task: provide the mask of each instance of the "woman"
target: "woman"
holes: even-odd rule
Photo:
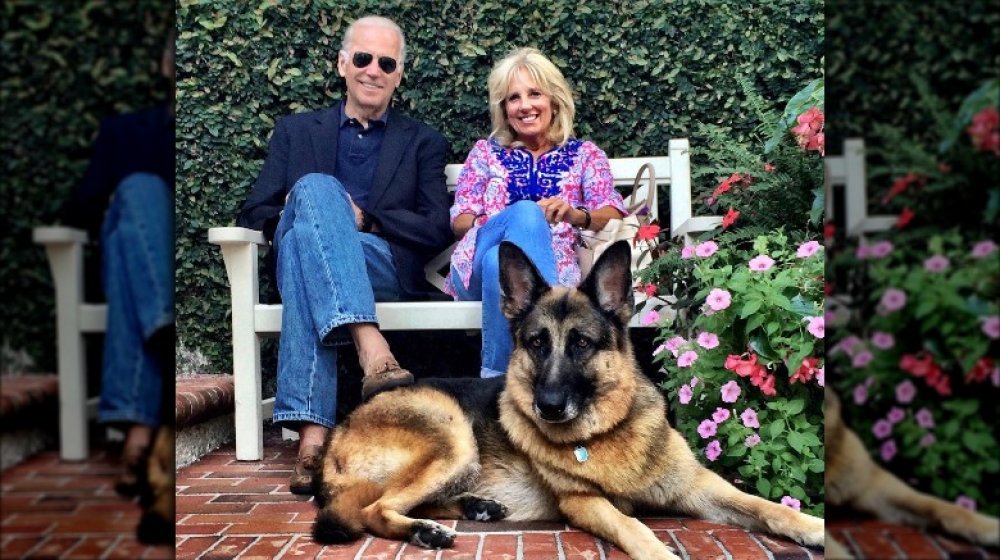
[[[498,246],[504,239],[518,245],[529,257],[545,279],[552,285],[576,286],[581,280],[574,249],[580,229],[600,230],[611,219],[620,218],[626,213],[622,197],[615,191],[607,155],[593,143],[573,138],[574,104],[569,86],[559,69],[536,49],[524,48],[513,52],[493,66],[488,82],[492,129],[490,138],[478,141],[468,156],[458,180],[455,202],[450,211],[453,232],[460,241],[453,254],[446,288],[456,299],[483,301],[483,322],[482,377],[504,375],[512,348],[511,334],[500,306]]]

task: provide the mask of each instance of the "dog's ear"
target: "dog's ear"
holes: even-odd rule
[[[603,252],[590,273],[581,286],[581,290],[588,295],[593,302],[605,312],[618,317],[623,325],[628,324],[633,312],[634,299],[632,289],[631,262],[631,250],[628,241],[622,240],[613,244]]]
[[[530,260],[519,247],[512,243],[505,241],[499,245],[499,258],[500,280],[503,313],[509,319],[515,319],[524,315],[542,295],[550,289],[547,283]]]

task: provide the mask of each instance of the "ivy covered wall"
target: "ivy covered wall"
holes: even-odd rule
[[[462,162],[475,140],[489,133],[485,80],[493,63],[515,47],[534,46],[545,52],[563,70],[578,95],[577,135],[593,140],[613,157],[666,154],[670,138],[690,137],[696,166],[705,143],[693,133],[698,123],[718,123],[732,128],[732,142],[752,142],[757,121],[735,77],[749,78],[760,93],[779,110],[793,93],[822,74],[823,18],[822,1],[755,2],[651,1],[581,2],[574,0],[517,3],[493,1],[326,1],[283,3],[224,0],[212,2],[181,1],[178,6],[178,81],[177,300],[179,344],[208,358],[210,371],[228,371],[231,349],[225,270],[217,247],[207,244],[207,228],[232,223],[265,158],[268,138],[276,118],[284,114],[331,106],[345,91],[334,66],[342,34],[349,22],[368,13],[388,16],[399,22],[407,37],[408,57],[405,76],[394,105],[440,130],[451,143],[451,162]],[[694,186],[700,193],[715,187],[707,182]]]

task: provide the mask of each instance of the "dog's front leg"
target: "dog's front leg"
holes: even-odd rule
[[[645,525],[636,519],[625,515],[613,506],[605,497],[595,494],[576,493],[559,497],[559,508],[573,525],[611,542],[620,548],[635,560],[679,560],[655,534]]]

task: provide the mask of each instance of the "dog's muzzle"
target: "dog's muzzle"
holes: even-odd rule
[[[542,421],[553,423],[560,423],[572,420],[577,416],[578,408],[576,401],[569,392],[562,388],[552,389],[538,388],[535,393],[534,404],[535,412]]]

